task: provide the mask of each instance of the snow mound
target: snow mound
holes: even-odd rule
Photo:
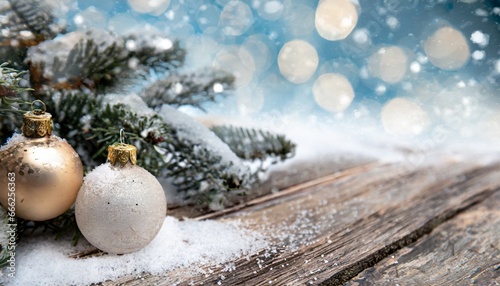
[[[82,239],[84,245],[80,242],[78,247],[72,247],[69,239],[55,241],[53,236],[33,237],[27,238],[16,248],[16,276],[13,280],[4,273],[4,285],[33,285],[36,281],[36,285],[86,285],[107,280],[113,280],[126,275],[134,275],[138,277],[147,273],[159,275],[181,267],[187,267],[195,273],[203,273],[202,266],[223,264],[242,256],[253,254],[267,246],[267,243],[259,233],[247,230],[235,224],[212,221],[179,221],[172,217],[167,217],[157,237],[145,248],[133,253],[124,255],[110,255],[96,256],[83,259],[69,258],[70,255],[91,247]]]

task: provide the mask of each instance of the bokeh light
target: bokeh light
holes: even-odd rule
[[[298,84],[307,82],[315,72],[319,62],[319,58],[316,49],[308,42],[301,40],[292,40],[284,45],[280,51],[278,57],[278,64],[281,74],[290,82]]]
[[[408,136],[410,137],[418,135],[424,132],[430,124],[430,120],[426,111],[417,103],[408,99],[400,97],[396,97],[385,104],[381,112],[381,118],[384,129],[390,134],[398,136]]]
[[[332,0],[189,0],[150,0],[106,1],[93,0],[89,3],[67,8],[75,12],[67,19],[75,30],[110,29],[121,36],[139,30],[160,50],[168,49],[176,39],[187,52],[184,66],[180,72],[191,72],[209,67],[225,70],[236,77],[234,96],[221,97],[220,105],[209,105],[210,112],[225,112],[233,106],[234,114],[260,116],[272,112],[296,116],[323,116],[340,124],[359,123],[375,130],[381,123],[381,114],[388,133],[405,136],[431,136],[436,128],[444,128],[461,136],[472,136],[470,130],[459,126],[482,126],[491,110],[500,108],[500,99],[496,96],[500,80],[500,67],[498,27],[500,8],[489,1],[460,0],[456,1]],[[127,48],[132,48],[142,43],[127,43]],[[482,138],[481,131],[477,128],[475,137]],[[392,115],[394,123],[387,123]],[[155,38],[156,34],[168,37]]]
[[[349,107],[355,96],[354,91],[348,79],[341,74],[333,73],[322,74],[314,83],[313,90],[314,98],[317,104],[324,109],[331,112],[340,112]]]
[[[87,29],[105,29],[107,24],[108,19],[105,14],[101,11],[92,6],[84,10],[74,16],[73,21],[78,29],[86,30]]]
[[[320,74],[333,73],[337,73],[342,75],[347,78],[350,83],[354,87],[358,84],[359,80],[359,70],[357,66],[353,61],[348,58],[337,58],[325,62],[321,64],[321,65],[318,69],[318,73]]]
[[[402,48],[395,46],[390,46],[388,47],[384,47],[379,49],[369,57],[368,62],[368,70],[371,76],[379,78],[386,82],[391,84],[399,82],[405,76],[408,66],[408,58],[406,52]]]
[[[227,46],[218,52],[213,63],[213,68],[224,70],[233,74],[236,78],[235,85],[236,87],[240,87],[249,84],[252,80],[254,76],[255,70],[255,63],[253,58],[251,54],[244,48],[237,46]]]
[[[168,7],[170,4],[170,0],[128,0],[128,2],[131,7],[131,8],[140,13],[149,13],[155,15],[159,15],[165,12],[165,11]]]
[[[282,15],[284,8],[282,1],[276,0],[257,0],[253,1],[253,3],[254,8],[256,8],[258,12],[259,16],[267,20],[272,21],[278,20]]]
[[[358,14],[355,5],[349,0],[322,0],[318,5],[315,16],[315,27],[320,36],[328,40],[333,41],[345,39],[352,31],[356,25],[358,20]]]
[[[108,22],[108,28],[115,33],[120,35],[121,34],[125,34],[136,29],[140,24],[140,22],[135,18],[132,15],[123,13],[119,13],[110,18]]]
[[[284,3],[283,22],[285,31],[293,37],[300,37],[302,36],[307,37],[311,35],[314,29],[315,18],[315,14],[314,9],[306,5],[301,4],[296,0],[286,0]]]
[[[201,66],[206,67],[212,65],[213,60],[216,54],[220,49],[220,45],[212,38],[207,36],[201,35],[192,35],[187,38],[185,42],[186,48],[192,52],[187,53],[185,61],[186,62],[186,66],[191,67]]]
[[[220,14],[221,12],[219,8],[213,5],[202,5],[198,10],[198,11],[195,18],[198,26],[202,31],[204,31],[208,28],[215,27],[219,26],[218,25]]]
[[[225,35],[232,36],[237,36],[241,35],[246,32],[253,22],[253,14],[251,9],[246,3],[239,1],[229,1],[224,7],[220,15],[219,24],[222,28]]]
[[[262,34],[254,34],[246,38],[242,46],[250,53],[251,53],[255,61],[256,69],[260,71],[264,70],[268,68],[275,62],[276,56],[276,50],[275,46],[272,42],[266,35]]]
[[[431,35],[424,43],[424,49],[426,54],[429,58],[430,62],[437,67],[444,70],[456,70],[461,68],[468,62],[470,55],[470,50],[466,39],[460,31],[448,26],[440,28]]]

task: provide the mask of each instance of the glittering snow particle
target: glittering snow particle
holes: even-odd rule
[[[472,58],[475,60],[481,60],[485,58],[485,51],[479,50],[477,50],[472,53]]]
[[[480,46],[480,47],[484,47],[488,45],[489,41],[489,35],[482,32],[478,30],[472,33],[470,39],[472,42]]]

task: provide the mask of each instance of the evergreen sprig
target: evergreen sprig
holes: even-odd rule
[[[151,39],[146,39],[145,36],[137,35],[129,35],[123,38],[126,46],[128,46],[129,58],[133,60],[136,59],[139,64],[152,69],[159,74],[174,69],[183,65],[186,55],[186,51],[180,47],[180,43],[163,37],[158,37]]]
[[[226,91],[231,90],[235,79],[234,76],[223,71],[211,71],[208,72],[184,75],[176,74],[171,74],[167,77],[161,80],[155,82],[141,93],[141,96],[149,106],[155,109],[162,106],[164,104],[168,104],[175,107],[186,105],[197,107],[203,110],[202,104],[210,101],[215,102],[217,97],[221,97],[228,94]]]
[[[16,93],[19,93],[31,90],[30,88],[25,88],[20,86],[19,84],[23,76],[27,72],[21,72],[15,69],[9,68],[7,63],[2,63],[0,66],[0,115],[5,115],[13,112],[16,113],[23,113],[26,111],[20,109],[18,105],[30,104],[21,98],[16,96]]]
[[[235,154],[240,158],[253,161],[258,160],[263,161],[270,158],[274,163],[280,160],[285,160],[293,156],[295,152],[296,145],[285,137],[284,135],[275,134],[261,130],[257,130],[252,128],[247,128],[231,126],[215,126],[210,129],[226,143]]]
[[[164,123],[158,115],[144,116],[133,112],[126,106],[122,104],[111,105],[107,104],[103,109],[100,109],[99,116],[94,117],[90,124],[91,128],[89,134],[93,134],[84,138],[88,141],[92,141],[95,146],[92,161],[105,162],[107,154],[107,147],[119,141],[119,130],[123,128],[125,136],[126,142],[137,147],[137,164],[144,167],[153,174],[158,176],[165,165],[162,155],[158,151],[162,149],[163,138],[169,131],[169,127]]]
[[[54,76],[51,81],[51,86],[57,89],[76,89],[85,87],[94,90],[99,86],[108,86],[119,77],[122,77],[127,71],[127,54],[123,48],[114,43],[101,49],[93,39],[81,39],[70,51],[67,59],[62,59],[58,57],[54,58],[52,72]]]
[[[5,247],[5,246],[1,245],[2,249],[0,251],[0,269],[5,267],[9,265],[9,263],[8,261],[10,257],[10,255],[7,251]]]
[[[8,0],[10,8],[14,15],[11,14],[9,21],[10,26],[9,29],[10,38],[16,39],[18,44],[25,46],[30,46],[35,45],[45,40],[54,38],[59,32],[63,30],[63,27],[57,27],[55,24],[55,18],[51,12],[51,8],[44,1],[26,0],[21,1],[17,0]],[[22,31],[24,34],[27,31],[31,32],[31,36],[22,35]]]
[[[77,34],[63,36],[57,40],[59,42],[46,43],[40,48],[36,47],[30,50],[28,61],[30,68],[32,86],[39,91],[45,86],[60,90],[69,90],[78,89],[83,91],[88,90],[102,94],[108,91],[110,87],[116,87],[125,82],[148,74],[151,69],[161,73],[180,66],[184,63],[185,51],[179,47],[178,41],[172,42],[172,47],[167,49],[159,49],[147,44],[132,48],[129,41],[138,41],[135,37],[129,36],[122,38],[106,32],[86,31],[88,32],[73,32]],[[51,49],[64,49],[55,55],[50,54]],[[81,39],[77,42],[70,45],[74,38],[79,36]],[[45,57],[36,56],[41,52],[49,55]],[[58,44],[66,41],[65,45]],[[142,42],[148,42],[144,38]],[[165,38],[164,41],[171,41]],[[68,50],[64,51],[65,46]]]
[[[0,38],[0,61],[10,61],[9,66],[0,64],[0,115],[8,115],[0,117],[0,136],[4,139],[20,128],[17,124],[20,119],[18,104],[23,104],[28,90],[19,84],[25,73],[8,68],[20,67],[29,71],[29,85],[34,91],[30,96],[44,101],[53,118],[55,134],[67,140],[79,154],[87,171],[105,162],[107,146],[119,141],[119,129],[124,128],[127,142],[138,147],[138,164],[160,178],[166,179],[176,187],[179,194],[199,207],[205,207],[210,203],[224,201],[224,195],[230,191],[247,189],[257,181],[259,170],[250,170],[238,159],[263,162],[270,159],[274,162],[288,158],[294,154],[295,145],[282,136],[256,130],[231,127],[214,128],[215,135],[196,121],[172,107],[190,105],[201,108],[205,102],[215,101],[233,87],[234,79],[232,75],[218,71],[202,71],[184,75],[175,70],[184,64],[186,51],[175,41],[163,36],[137,32],[127,36],[117,36],[109,32],[94,30],[65,33],[44,1],[26,0],[8,0],[10,5],[0,2],[0,15],[9,21],[9,37]],[[74,212],[71,210],[58,218],[44,222],[20,221],[20,232],[26,234],[31,230],[40,229],[54,231],[59,238],[65,231],[76,229]],[[137,107],[120,99],[111,104],[110,91],[120,94],[150,73],[162,78],[143,91]],[[162,113],[157,113],[163,105]]]
[[[196,141],[179,136],[175,126],[171,126],[163,122],[162,118],[155,114],[148,116],[140,116],[132,112],[126,105],[118,104],[113,106],[107,105],[103,111],[99,113],[99,119],[92,124],[93,137],[88,139],[98,142],[99,148],[94,159],[99,157],[104,158],[106,147],[119,141],[119,129],[124,128],[127,141],[138,148],[138,165],[144,166],[156,176],[171,178],[171,183],[176,186],[179,193],[184,198],[206,203],[210,201],[210,196],[217,192],[221,193],[243,187],[248,187],[251,182],[251,174],[235,172],[232,168],[233,162],[223,163],[220,156],[216,155]]]
[[[100,88],[108,87],[113,85],[128,74],[133,73],[127,65],[128,54],[123,46],[119,46],[116,42],[106,45],[97,42],[86,34],[82,39],[72,45],[70,50],[66,52],[66,57],[61,51],[59,55],[52,56],[29,58],[27,63],[30,65],[31,83],[34,88],[39,91],[48,86],[53,89],[62,90],[89,90],[93,92]],[[52,43],[43,48],[45,52],[57,47],[56,43]],[[31,50],[30,55],[37,54],[38,50]]]
[[[6,233],[0,234],[1,235],[3,239],[2,243],[5,243],[5,245],[0,245],[0,269],[9,265],[10,251],[8,251],[8,249],[9,233],[7,233],[8,229],[8,225],[13,223],[8,219],[10,218],[8,215],[6,210],[2,209],[0,209],[0,229]],[[17,232],[15,234],[17,237]]]
[[[195,200],[201,206],[212,201],[217,194],[223,195],[232,190],[248,188],[252,184],[256,178],[250,173],[242,170],[233,170],[234,162],[221,163],[222,159],[219,155],[215,155],[207,148],[201,145],[185,140],[179,138],[173,133],[169,144],[166,145],[167,156],[166,157],[165,176],[172,178],[171,182],[185,199]]]

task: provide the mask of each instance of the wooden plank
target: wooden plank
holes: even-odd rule
[[[272,168],[268,178],[253,189],[245,193],[245,195],[229,193],[227,199],[227,209],[223,212],[229,212],[246,207],[255,200],[270,195],[275,194],[281,195],[282,191],[291,187],[311,183],[311,181],[320,181],[329,176],[346,171],[354,170],[361,166],[373,164],[377,161],[373,158],[352,154],[333,154],[325,158],[317,158],[317,160],[296,160],[291,163],[287,162],[285,166],[279,165]],[[200,217],[211,213],[208,209],[198,209],[192,205],[187,205],[181,206],[174,204],[168,206],[168,215],[173,216],[180,219]]]
[[[262,231],[271,239],[271,247],[252,257],[246,257],[234,262],[235,271],[223,272],[223,265],[203,268],[208,275],[193,275],[192,269],[178,269],[161,276],[124,277],[116,281],[107,282],[103,285],[138,285],[142,284],[169,285],[176,282],[182,285],[216,284],[233,285],[283,285],[314,284],[341,285],[396,251],[414,242],[448,219],[493,195],[500,189],[500,164],[479,165],[472,162],[457,162],[442,160],[431,165],[422,165],[417,168],[401,164],[373,166],[361,172],[322,184],[316,184],[305,191],[293,192],[286,196],[274,198],[225,215],[219,220],[228,221],[237,220],[245,223],[248,227]]]
[[[218,218],[252,206],[258,205],[301,192],[307,191],[311,188],[330,184],[343,178],[361,173],[381,164],[368,163],[362,165],[350,168],[325,176],[300,183],[283,189],[278,192],[270,192],[269,194],[250,201],[242,203],[233,207],[216,212],[210,213],[196,217],[193,219],[202,220]]]
[[[492,197],[464,212],[433,230],[430,234],[417,242],[400,250],[373,267],[365,270],[346,285],[352,286],[359,285],[470,285],[500,285],[500,192],[496,192]]]
[[[191,206],[178,206],[168,210],[167,215],[175,217],[179,219],[190,219],[201,220],[217,218],[264,202],[273,200],[303,191],[307,191],[310,187],[323,185],[334,182],[343,178],[363,172],[381,164],[375,162],[370,158],[351,155],[338,156],[333,158],[341,160],[333,164],[331,158],[313,166],[312,162],[294,164],[291,169],[286,169],[272,173],[256,191],[252,190],[250,195],[246,196],[240,203],[217,212],[211,212],[206,209],[195,209]],[[84,258],[90,256],[102,255],[102,252],[95,247],[86,251],[73,254],[69,257],[76,258]]]

